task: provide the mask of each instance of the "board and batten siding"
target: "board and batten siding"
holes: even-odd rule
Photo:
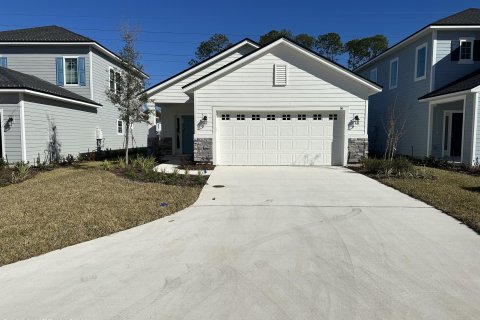
[[[3,140],[5,154],[6,158],[11,163],[20,161],[22,160],[21,139],[21,122],[20,117],[19,94],[0,94],[0,110],[2,110],[3,116],[3,125],[9,118],[13,118],[13,122],[10,128],[2,128],[4,141]]]
[[[332,108],[344,107],[348,109],[347,119],[353,119],[356,114],[360,117],[360,124],[347,131],[348,137],[366,137],[366,100],[368,95],[363,92],[363,98],[350,92],[362,90],[353,84],[353,80],[342,75],[326,66],[320,66],[310,59],[291,49],[283,50],[279,49],[268,52],[262,56],[195,91],[195,123],[199,122],[205,114],[209,120],[202,129],[196,128],[196,136],[212,136],[213,132],[212,122],[216,120],[216,115],[212,113],[214,107],[230,108],[234,111],[243,109],[247,107],[256,107],[266,109],[287,107],[295,117],[295,110],[300,111],[304,108],[316,108],[327,111]],[[287,64],[287,86],[273,86],[273,72],[275,64]]]
[[[204,68],[197,72],[187,77],[181,79],[177,82],[158,93],[157,93],[148,98],[152,99],[160,103],[185,103],[189,101],[190,97],[184,93],[182,87],[194,81],[199,78],[204,76],[215,70],[216,70],[233,61],[240,58],[245,55],[253,51],[254,48],[246,45],[237,49],[229,55],[220,60],[208,65]]]
[[[26,153],[26,159],[31,163],[35,163],[38,157],[41,162],[48,158],[49,142],[53,141],[52,137],[54,126],[56,133],[56,138],[59,145],[59,152],[62,157],[66,157],[69,153],[75,157],[80,153],[96,150],[95,127],[90,124],[95,122],[97,108],[79,106],[74,104],[55,101],[48,99],[25,95],[24,107],[25,117]]]
[[[454,31],[450,30],[437,30],[437,46],[435,66],[435,82],[434,89],[437,89],[480,68],[480,61],[473,61],[470,63],[462,63],[458,61],[451,61],[451,44],[452,40],[458,41],[459,39],[464,37],[469,38],[473,38],[480,41],[480,31],[470,30],[458,30]]]
[[[369,147],[371,151],[383,153],[385,149],[386,139],[385,123],[389,112],[393,107],[401,123],[405,122],[405,133],[398,144],[397,149],[398,154],[412,155],[422,157],[427,154],[428,119],[428,102],[419,102],[417,99],[430,91],[432,44],[431,35],[427,35],[400,49],[394,50],[358,73],[369,79],[371,69],[377,68],[377,83],[383,86],[383,91],[369,97]],[[416,48],[425,43],[427,44],[426,78],[415,82],[415,68]],[[398,80],[396,89],[389,89],[390,61],[398,57]]]
[[[68,56],[85,58],[85,73],[86,86],[74,85],[67,85],[62,87],[87,98],[90,98],[90,61],[88,57],[89,47],[87,46],[25,46],[0,46],[0,55],[7,58],[8,68],[20,72],[35,76],[56,85],[56,58]]]
[[[120,71],[120,64],[112,58],[106,56],[97,50],[92,48],[93,72],[93,100],[103,105],[98,110],[97,117],[94,125],[98,128],[102,129],[104,138],[104,147],[112,149],[120,149],[124,147],[124,135],[117,135],[117,120],[119,117],[119,111],[116,106],[111,103],[108,99],[105,92],[109,87],[109,73],[110,67]],[[134,147],[147,147],[147,142],[149,125],[144,123],[135,123],[132,128],[133,135],[135,140]]]

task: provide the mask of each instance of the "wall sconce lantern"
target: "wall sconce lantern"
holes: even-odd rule
[[[6,132],[10,130],[14,121],[15,120],[11,117],[9,117],[5,123],[2,129],[3,129],[4,132]]]
[[[207,122],[207,117],[208,116],[204,115],[203,114],[202,121]]]
[[[355,115],[353,120],[354,120],[355,125],[359,125],[360,121],[360,119],[358,115]]]

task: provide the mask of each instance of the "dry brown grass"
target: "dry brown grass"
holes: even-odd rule
[[[413,197],[423,201],[441,210],[464,223],[479,233],[480,233],[480,176],[476,176],[455,172],[431,168],[425,169],[437,179],[411,179],[385,178],[379,179],[381,182]]]
[[[95,169],[60,168],[49,172],[44,172],[22,183],[0,188],[0,265],[6,264],[123,230],[160,218],[188,207],[198,198],[202,187],[182,187],[152,183],[143,183],[127,180],[116,176],[112,173]],[[159,206],[164,202],[169,205],[164,207]]]

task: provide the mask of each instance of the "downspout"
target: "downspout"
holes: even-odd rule
[[[20,92],[19,96],[20,102],[19,101],[20,112],[21,142],[21,156],[22,162],[26,163],[27,162],[26,151],[26,143],[25,126],[25,122],[24,101],[24,94]]]

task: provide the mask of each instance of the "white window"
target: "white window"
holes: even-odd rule
[[[239,120],[245,120],[245,115],[243,114],[237,114],[236,119]]]
[[[337,120],[338,117],[337,114],[329,114],[329,120]]]
[[[460,38],[460,45],[459,62],[462,63],[473,63],[473,47],[474,39],[472,38]]]
[[[298,120],[306,120],[306,115],[304,114],[298,114],[297,119]]]
[[[283,114],[282,116],[282,120],[291,120],[291,115],[289,114]]]
[[[78,85],[79,83],[78,70],[78,57],[64,57],[64,71],[65,85]]]
[[[287,66],[285,65],[274,65],[274,85],[277,86],[286,86],[287,84]]]
[[[230,115],[228,114],[222,114],[221,119],[225,121],[230,120]]]
[[[260,120],[260,115],[252,115],[252,119],[253,121],[257,121]]]
[[[425,43],[416,48],[415,67],[415,81],[418,81],[426,78],[427,55],[427,44]]]
[[[111,67],[109,67],[109,87],[111,91],[116,92],[119,90],[119,85],[120,73],[116,71]]]
[[[275,115],[271,114],[273,115],[267,115],[267,120],[275,120]]]
[[[124,129],[124,121],[122,120],[117,120],[117,134],[119,135],[123,135]]]
[[[370,80],[374,82],[377,82],[377,68],[375,68],[371,70],[370,73]]]
[[[322,115],[320,114],[314,114],[313,116],[313,120],[322,120]]]
[[[400,59],[396,58],[390,61],[390,71],[389,84],[389,88],[392,89],[397,88],[398,82],[398,68],[399,60]]]

